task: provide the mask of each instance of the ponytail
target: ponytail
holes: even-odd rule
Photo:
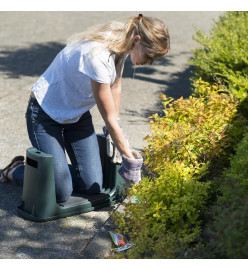
[[[97,41],[103,43],[107,49],[108,49],[113,53],[121,56],[122,55],[126,54],[131,50],[135,36],[139,35],[141,38],[140,42],[147,47],[150,54],[153,57],[160,54],[164,50],[168,51],[170,47],[170,39],[168,29],[164,22],[156,18],[143,16],[141,13],[137,17],[132,17],[125,22],[111,22],[106,24],[100,25],[93,27],[82,33],[73,36],[68,40],[68,44],[69,43],[77,41],[81,42],[90,41]]]

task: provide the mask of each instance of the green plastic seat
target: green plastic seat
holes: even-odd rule
[[[101,193],[97,195],[73,194],[66,203],[56,203],[53,159],[52,155],[46,154],[40,151],[35,148],[31,147],[26,150],[26,157],[23,188],[21,205],[17,208],[17,212],[24,218],[34,221],[47,221],[92,211],[121,202],[125,199],[125,191],[126,187],[125,180],[118,174],[119,164],[113,164],[106,153],[106,141],[104,135],[97,135],[98,140],[103,171],[103,189]]]

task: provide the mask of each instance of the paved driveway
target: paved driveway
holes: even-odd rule
[[[90,26],[116,19],[130,17],[140,12],[0,12],[0,108],[0,168],[4,167],[16,155],[25,155],[25,151],[30,145],[27,135],[24,117],[31,86],[50,63],[54,57],[64,46],[67,38],[75,32],[80,32]],[[213,23],[213,19],[217,19],[221,12],[144,12],[143,15],[155,16],[165,21],[169,27],[171,38],[171,49],[168,55],[161,59],[156,61],[153,66],[136,67],[135,72],[131,62],[127,61],[123,77],[123,90],[121,110],[121,117],[122,125],[129,137],[130,146],[140,150],[146,144],[142,139],[149,133],[148,116],[161,110],[160,99],[161,93],[177,98],[182,96],[188,97],[190,93],[189,77],[192,69],[187,63],[192,55],[191,51],[197,44],[191,39],[194,32],[193,25],[205,31],[209,31]],[[43,223],[36,223],[25,220],[19,217],[16,212],[16,207],[20,204],[21,196],[21,189],[10,184],[6,185],[0,184],[0,258],[97,258],[106,256],[109,252],[111,247],[111,242],[107,232],[111,225],[108,220],[110,208],[59,220]],[[92,112],[96,130],[101,133],[103,122],[96,108]]]

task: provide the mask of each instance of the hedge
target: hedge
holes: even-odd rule
[[[162,101],[164,108],[162,115],[154,114],[151,118],[151,132],[145,139],[149,145],[142,150],[145,161],[145,173],[141,182],[135,185],[128,192],[128,198],[139,198],[135,204],[133,200],[123,203],[124,209],[122,213],[118,212],[114,213],[113,218],[121,234],[125,234],[135,245],[125,253],[117,254],[113,258],[247,258],[248,242],[248,232],[246,226],[248,217],[247,182],[247,167],[246,154],[248,150],[248,135],[244,136],[247,124],[248,108],[247,96],[248,46],[247,40],[248,32],[248,12],[226,12],[214,26],[208,37],[201,30],[197,30],[195,40],[199,43],[199,47],[193,51],[194,55],[191,63],[196,67],[192,78],[192,95],[187,99],[182,98],[175,100],[162,95]]]

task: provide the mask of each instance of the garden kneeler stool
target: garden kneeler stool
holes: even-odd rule
[[[118,169],[120,168],[120,164],[115,164],[111,162],[111,158],[107,156],[106,145],[106,140],[104,135],[97,135],[103,172],[103,189],[101,193],[96,195],[76,194],[73,193],[67,202],[63,203],[56,203],[55,186],[52,155],[46,154],[40,151],[35,148],[31,147],[26,150],[26,158],[24,178],[22,197],[22,202],[17,210],[19,214],[27,219],[34,221],[47,221],[74,215],[95,210],[123,201],[125,198],[125,193],[126,185],[125,181],[118,173]]]

